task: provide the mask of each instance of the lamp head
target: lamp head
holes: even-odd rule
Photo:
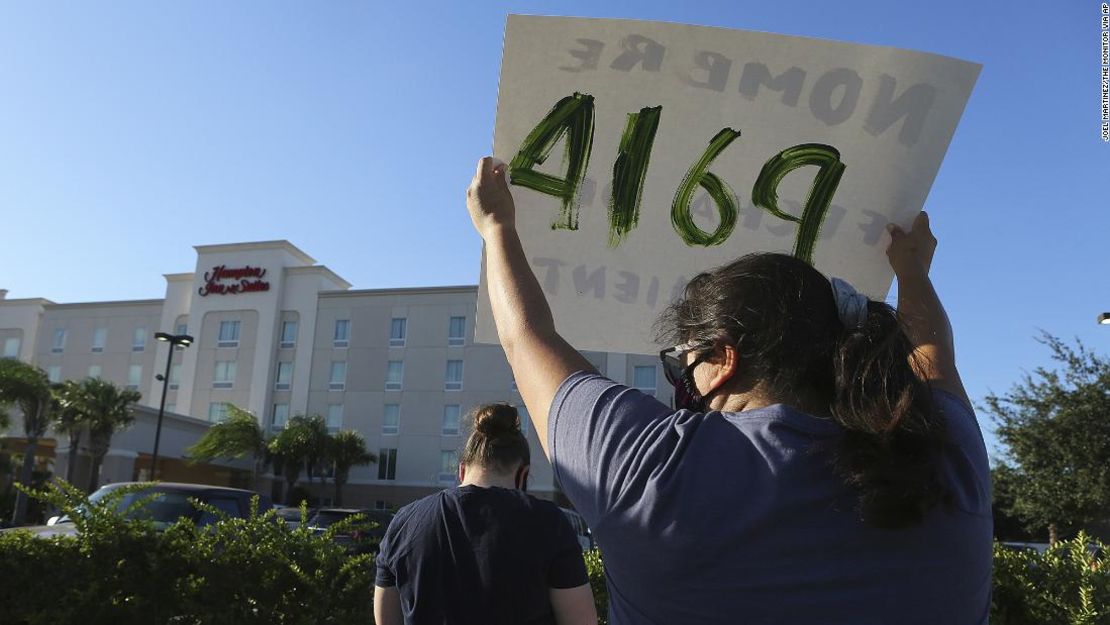
[[[154,336],[157,340],[165,342],[172,342],[173,336],[167,333],[163,332],[156,332]]]
[[[193,343],[194,339],[191,335],[179,335],[175,337],[177,344],[184,346],[189,346]]]
[[[1100,325],[1110,325],[1110,312],[1103,312],[1098,316],[1097,320]]]

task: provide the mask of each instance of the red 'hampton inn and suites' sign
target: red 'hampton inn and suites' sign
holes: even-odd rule
[[[230,268],[224,265],[216,265],[211,271],[204,274],[205,285],[198,289],[199,296],[218,295],[231,295],[244,293],[269,291],[270,283],[261,279],[266,275],[267,269],[249,266]]]

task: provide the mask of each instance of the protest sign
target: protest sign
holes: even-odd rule
[[[923,205],[978,74],[977,64],[926,53],[764,33],[629,20],[510,16],[506,27],[493,154],[510,164],[518,227],[526,255],[552,307],[558,330],[576,349],[653,354],[651,327],[657,315],[695,274],[754,251],[778,251],[802,257],[827,275],[842,277],[873,298],[884,298],[893,279],[885,258],[885,226],[890,220],[907,226]],[[483,263],[475,341],[497,342],[486,289]]]

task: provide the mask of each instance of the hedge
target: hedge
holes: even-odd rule
[[[349,523],[336,524],[320,535],[303,527],[292,531],[271,511],[253,511],[249,519],[229,519],[214,508],[204,507],[223,520],[204,528],[182,520],[160,531],[148,521],[128,520],[113,512],[121,496],[142,487],[123,487],[93,506],[79,490],[62,483],[31,493],[56,506],[75,521],[79,537],[38,538],[21,531],[0,533],[0,623],[18,625],[69,623],[210,625],[234,624],[335,625],[372,622],[373,556],[348,554],[333,539],[334,531],[342,531]]]
[[[994,576],[990,623],[994,625],[1110,625],[1110,565],[1105,544],[1081,534],[1074,539],[1060,542],[1042,554],[1032,549],[1017,550],[996,543],[994,547]],[[604,568],[600,553],[596,550],[586,554],[586,563],[598,610],[600,624],[605,625],[607,620],[607,593]]]
[[[373,557],[368,554],[351,556],[333,540],[333,532],[344,531],[349,522],[340,522],[321,535],[302,527],[291,531],[270,511],[254,511],[249,519],[227,519],[205,528],[181,521],[161,531],[148,522],[125,519],[113,512],[119,497],[139,487],[120,489],[95,506],[79,491],[62,483],[32,493],[75,519],[79,537],[36,538],[22,531],[0,533],[0,623],[15,625],[70,623],[209,625],[236,624],[363,624],[372,622]],[[1110,574],[1105,545],[1081,535],[1038,554],[1035,550],[1015,550],[995,544],[992,625],[1110,625]],[[602,555],[596,550],[584,554],[601,624],[606,622],[608,604]]]

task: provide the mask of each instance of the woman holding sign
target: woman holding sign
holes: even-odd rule
[[[593,529],[606,561],[612,623],[851,623],[986,623],[990,604],[992,528],[988,463],[980,431],[956,370],[950,325],[927,275],[935,243],[923,212],[908,233],[892,226],[888,256],[899,283],[899,313],[789,256],[755,254],[696,277],[660,320],[660,334],[676,345],[660,354],[669,380],[674,384],[677,411],[636,390],[608,380],[557,334],[548,304],[530,268],[515,229],[515,209],[503,166],[485,157],[468,191],[469,214],[485,243],[487,283],[499,337],[560,486]]]

